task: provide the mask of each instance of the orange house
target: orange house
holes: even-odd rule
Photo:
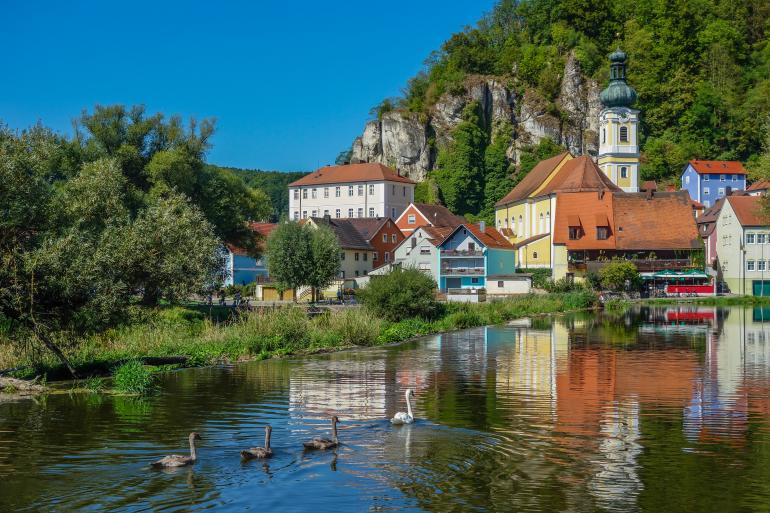
[[[453,228],[466,222],[465,218],[454,214],[447,208],[441,205],[436,205],[411,203],[396,220],[396,224],[407,238],[417,228],[421,226],[444,227],[449,227]]]
[[[375,250],[373,257],[372,268],[375,269],[394,260],[394,250],[405,239],[404,235],[391,218],[385,217],[377,218],[355,218],[347,220]]]

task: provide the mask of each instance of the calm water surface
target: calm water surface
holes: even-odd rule
[[[61,395],[0,405],[0,511],[175,511],[338,511],[503,511],[734,512],[770,510],[770,326],[768,309],[644,308],[622,314],[582,314],[538,319],[515,326],[482,328],[429,338],[402,346],[169,373],[163,376],[161,394],[147,399],[93,395]],[[187,434],[194,429],[203,435],[196,467],[169,472],[151,471],[147,463],[170,452],[185,452]],[[334,452],[302,453],[301,441],[328,433],[328,414],[339,414],[342,446]],[[274,458],[266,462],[240,462],[239,449],[262,443],[265,423],[273,425]],[[405,407],[403,393],[407,387],[415,388],[418,424],[393,428],[386,419]]]

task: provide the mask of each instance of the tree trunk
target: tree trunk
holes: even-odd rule
[[[67,369],[73,378],[77,379],[78,375],[74,368],[61,350],[50,338],[44,330],[37,325],[35,325],[34,332],[37,338],[52,352],[56,355],[56,356]]]

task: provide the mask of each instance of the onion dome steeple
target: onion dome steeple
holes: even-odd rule
[[[631,107],[635,102],[637,98],[637,94],[635,90],[627,84],[626,77],[626,63],[627,57],[626,53],[617,48],[609,57],[611,62],[610,67],[610,84],[600,93],[600,99],[602,103],[606,108],[619,107]]]

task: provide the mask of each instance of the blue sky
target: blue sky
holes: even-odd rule
[[[494,0],[417,0],[312,2],[308,1],[221,1],[41,2],[1,0],[0,37],[4,51],[0,89],[0,120],[14,128],[25,128],[39,120],[61,133],[71,134],[71,119],[95,104],[144,104],[149,112],[217,118],[217,131],[208,160],[216,164],[263,169],[308,170],[329,163],[361,132],[371,107],[386,97],[398,95],[408,79],[421,69],[425,58],[453,33],[475,22],[493,7]]]

